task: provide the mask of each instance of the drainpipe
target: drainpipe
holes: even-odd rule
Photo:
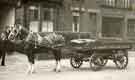
[[[98,39],[102,38],[102,22],[103,18],[102,20],[102,14],[101,13],[97,13],[97,19],[96,17],[97,21],[97,27],[96,38]]]
[[[126,40],[127,40],[127,29],[128,21],[127,23],[128,20],[126,16],[124,19],[124,23],[122,31],[123,30],[122,34],[123,32],[122,36],[123,34],[123,39]]]
[[[27,21],[27,5],[25,4],[23,5],[24,11],[24,19],[23,23],[24,27],[28,29],[29,31],[29,27]]]
[[[79,16],[80,14],[79,20],[80,24],[79,22],[79,40],[81,37],[80,34],[81,36],[80,31],[80,27],[82,27],[81,20],[82,22],[82,6],[83,0],[80,0],[79,7]]]
[[[38,10],[39,22],[39,26],[37,27],[39,27],[38,31],[41,32],[42,32],[42,18],[43,20],[42,15],[43,17],[41,10],[42,12],[42,6],[41,2],[38,6],[39,12]]]

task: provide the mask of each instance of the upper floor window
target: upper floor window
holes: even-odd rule
[[[75,4],[73,5],[78,4],[83,4],[85,0],[72,0],[72,4]]]
[[[16,8],[15,15],[15,23],[18,24],[22,24],[23,26],[23,21],[24,19],[23,14],[24,16],[23,9],[24,8]]]
[[[43,20],[46,21],[51,21],[53,16],[52,13],[53,13],[53,9],[48,8],[44,8],[43,11]]]
[[[29,8],[29,12],[30,20],[34,21],[39,19],[39,11],[37,6],[30,6]]]
[[[72,0],[72,2],[84,2],[84,0]]]
[[[101,5],[104,6],[112,7],[119,8],[130,8],[131,4],[131,0],[101,0]]]
[[[135,33],[135,21],[133,20],[128,20],[128,30],[127,28],[128,32],[129,33]]]

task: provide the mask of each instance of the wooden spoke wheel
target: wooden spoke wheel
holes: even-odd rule
[[[71,66],[74,68],[80,68],[80,66],[81,66],[83,62],[82,57],[78,55],[73,55],[75,56],[71,56],[70,61]]]
[[[90,59],[90,66],[93,71],[97,71],[100,70],[107,63],[103,58],[102,56],[99,55],[92,54],[91,59]],[[104,61],[105,61],[105,62]],[[104,64],[103,63],[104,63]]]
[[[116,58],[114,62],[115,62],[116,66],[118,69],[122,69],[126,68],[128,64],[128,60],[127,51],[122,50],[124,51],[121,50],[119,51],[117,51]]]

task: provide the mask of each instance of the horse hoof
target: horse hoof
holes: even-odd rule
[[[56,67],[55,69],[52,70],[55,71],[56,71]]]
[[[61,72],[61,70],[56,70],[56,72]]]
[[[29,74],[33,74],[33,72],[29,71],[30,72],[26,72],[26,74],[31,75]]]
[[[54,72],[61,72],[61,70],[53,69]]]
[[[27,74],[31,74],[31,72],[29,71],[27,72],[25,73]]]
[[[27,71],[26,74],[32,74],[34,72],[30,71]]]
[[[33,74],[37,72],[35,71],[30,71],[26,72],[26,74]]]
[[[35,69],[34,71],[30,72],[32,73],[36,73]]]

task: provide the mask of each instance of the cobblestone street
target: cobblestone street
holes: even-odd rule
[[[93,71],[89,68],[89,64],[88,62],[84,63],[82,67],[79,69],[73,69],[70,65],[69,59],[63,60],[61,62],[62,68],[62,72],[59,73],[53,72],[53,68],[55,67],[55,61],[53,60],[46,60],[36,61],[36,67],[35,65],[36,71],[36,73],[32,74],[26,74],[27,66],[28,62],[27,61],[27,57],[24,55],[23,55],[16,53],[14,55],[10,55],[6,57],[6,66],[0,66],[0,80],[100,80],[121,80],[119,79],[126,80],[134,80],[135,78],[134,73],[135,75],[135,52],[129,52],[129,63],[127,68],[123,70],[118,70],[115,65],[112,61],[109,61],[105,67],[100,71],[95,72]]]

